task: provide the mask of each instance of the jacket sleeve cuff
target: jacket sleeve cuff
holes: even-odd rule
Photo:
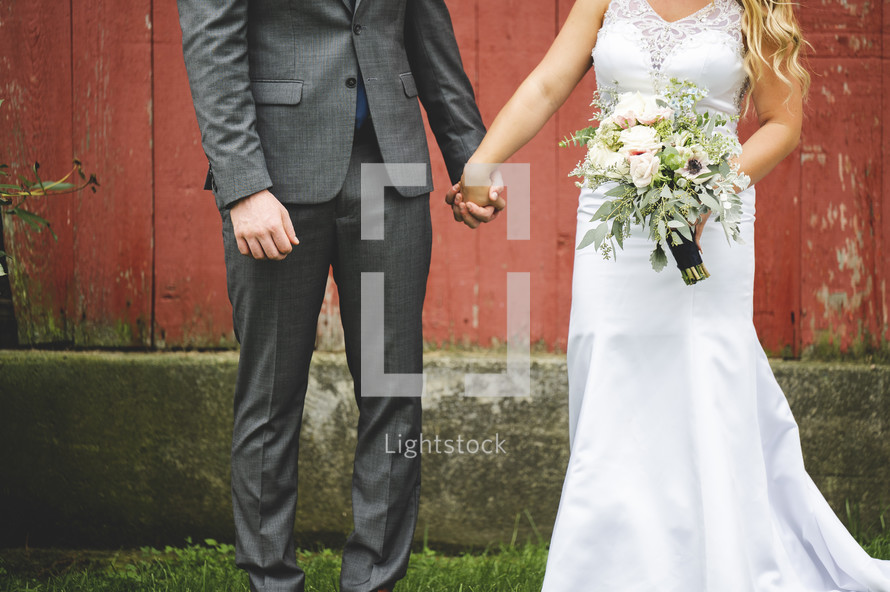
[[[212,171],[213,192],[219,209],[228,208],[241,199],[263,190],[272,187],[271,179],[267,171],[251,171],[237,170],[226,172],[220,172],[215,167]]]

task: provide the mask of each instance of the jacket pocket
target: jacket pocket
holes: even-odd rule
[[[273,105],[296,105],[300,103],[302,95],[303,80],[252,80],[251,85],[252,93],[256,104]]]
[[[412,72],[408,72],[399,75],[406,97],[416,97],[418,94],[416,83]]]

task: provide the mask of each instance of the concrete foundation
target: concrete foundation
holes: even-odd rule
[[[237,353],[141,353],[19,351],[0,351],[0,545],[69,545],[102,547],[181,544],[185,537],[232,540],[228,463],[232,395],[237,363]],[[428,353],[426,363],[422,504],[417,536],[433,545],[467,547],[550,537],[568,455],[565,356],[533,354],[531,397],[471,398],[463,396],[463,374],[504,370],[504,355],[473,353]],[[872,528],[890,503],[890,367],[847,363],[773,362],[773,367],[799,422],[808,471],[846,523],[849,506],[854,530]],[[342,354],[316,354],[304,416],[300,474],[300,498],[296,528],[299,546],[340,545],[351,528],[350,483],[356,414],[351,382]]]

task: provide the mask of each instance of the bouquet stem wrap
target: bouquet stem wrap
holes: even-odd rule
[[[680,244],[675,245],[669,242],[669,247],[680,271],[683,279],[686,285],[692,285],[709,277],[710,275],[704,264],[699,250],[696,244],[692,241],[681,235],[681,240]]]

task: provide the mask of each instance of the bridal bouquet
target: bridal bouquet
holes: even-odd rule
[[[737,137],[714,129],[730,122],[729,116],[707,112],[697,113],[695,107],[707,92],[691,82],[672,79],[663,95],[645,96],[638,92],[614,96],[597,93],[592,104],[597,108],[593,116],[601,123],[578,131],[560,145],[574,144],[587,147],[587,155],[571,174],[584,180],[577,186],[595,188],[605,183],[618,183],[604,194],[615,199],[605,202],[591,218],[602,222],[584,236],[577,249],[593,244],[607,259],[614,253],[614,242],[621,248],[634,223],[640,225],[655,245],[650,258],[654,270],[661,271],[667,262],[664,244],[670,249],[688,286],[709,277],[693,238],[693,225],[707,212],[715,213],[728,238],[740,242],[741,199],[735,191],[746,188],[750,179],[730,164],[730,159],[742,152]]]

